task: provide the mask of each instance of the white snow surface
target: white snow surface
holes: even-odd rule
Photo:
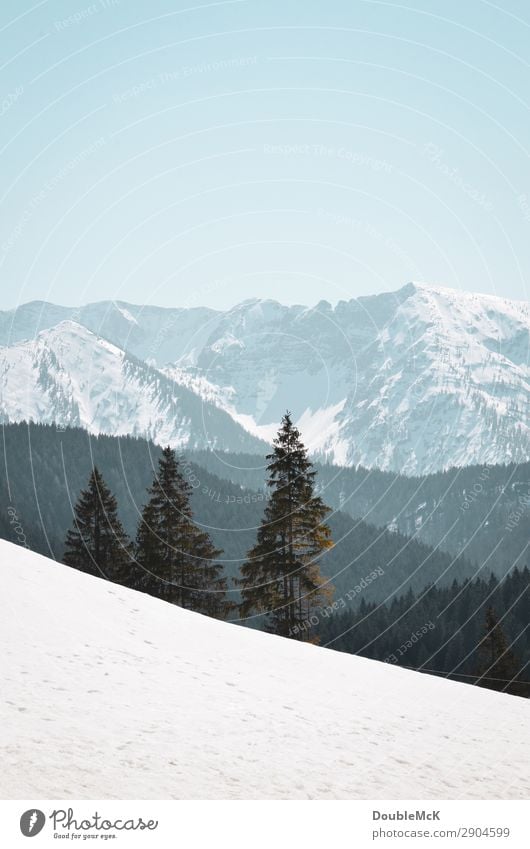
[[[0,540],[2,693],[0,731],[0,793],[2,798],[148,799],[219,798],[339,799],[526,798],[530,789],[528,701],[214,621],[78,572]]]

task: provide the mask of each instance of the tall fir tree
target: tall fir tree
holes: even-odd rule
[[[319,557],[332,546],[331,532],[325,520],[330,510],[315,493],[315,473],[298,430],[292,423],[289,411],[283,418],[272,453],[267,456],[268,483],[271,493],[257,537],[256,545],[248,552],[247,559],[241,569],[240,585],[242,598],[240,609],[243,618],[259,613],[265,617],[267,630],[280,635],[316,642],[315,631],[308,626],[313,613],[332,599],[333,589],[320,574]]]
[[[82,491],[75,506],[73,527],[67,534],[63,559],[64,563],[82,571],[126,585],[129,581],[131,561],[130,542],[117,515],[117,502],[104,480],[98,469],[94,467],[90,475],[87,489]]]
[[[527,686],[518,680],[520,668],[514,653],[509,647],[508,641],[493,609],[490,605],[486,610],[485,634],[479,646],[479,677],[477,681],[478,685],[484,687],[495,690],[502,691],[515,695],[528,695]]]
[[[192,488],[181,472],[178,460],[173,450],[168,446],[163,452],[154,481],[148,491],[149,499],[143,510],[137,533],[136,544],[136,568],[138,588],[174,604],[217,618],[225,618],[228,610],[226,599],[226,581],[223,576],[223,567],[217,560],[222,553],[214,547],[208,534],[202,531],[194,522],[190,500]]]

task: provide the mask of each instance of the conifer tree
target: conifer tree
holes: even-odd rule
[[[254,547],[248,552],[247,559],[241,569],[240,585],[242,594],[241,615],[264,614],[267,630],[280,635],[316,642],[315,631],[311,626],[311,615],[332,598],[332,589],[320,574],[319,563],[320,555],[332,546],[331,533],[325,521],[329,509],[314,492],[314,471],[298,432],[288,411],[284,416],[271,454],[267,456],[269,477],[268,483],[271,493]]]
[[[74,510],[74,520],[72,529],[67,533],[63,563],[90,574],[106,578],[120,584],[128,584],[131,558],[130,543],[117,514],[117,502],[104,481],[98,469],[94,467],[90,475],[87,489],[81,492]]]
[[[192,489],[180,470],[179,463],[173,450],[168,446],[163,452],[155,478],[148,492],[150,497],[143,510],[137,533],[136,544],[136,563],[141,573],[139,588],[176,605],[219,618],[224,618],[227,612],[226,593],[226,581],[222,575],[222,565],[216,561],[222,552],[215,548],[208,534],[200,530],[194,522],[190,500]]]
[[[480,677],[477,681],[478,685],[490,689],[507,692],[516,695],[523,695],[523,685],[518,683],[519,665],[515,656],[511,649],[493,608],[489,606],[486,611],[486,633],[479,646],[479,673]]]

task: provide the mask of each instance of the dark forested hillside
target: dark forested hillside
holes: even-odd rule
[[[0,445],[0,459],[4,471],[0,485],[1,518],[5,519],[0,529],[6,538],[20,542],[22,535],[15,533],[15,522],[10,520],[14,512],[31,549],[58,559],[62,558],[65,535],[72,522],[73,508],[81,491],[86,485],[92,466],[97,465],[118,501],[120,517],[127,532],[133,537],[162,449],[145,440],[132,437],[94,436],[79,428],[58,429],[53,426],[41,425],[14,424],[2,427],[3,439]],[[243,491],[239,485],[224,481],[183,458],[183,471],[193,490],[193,506],[199,522],[215,536],[221,539],[227,561],[237,561],[245,556],[254,528],[260,520],[264,501],[264,495]]]
[[[520,681],[530,682],[530,571],[516,569],[500,582],[492,575],[463,583],[457,582],[445,587],[432,586],[417,595],[410,591],[383,605],[361,602],[358,610],[320,616],[313,626],[320,636],[322,645],[338,650],[430,672],[472,683],[477,681],[481,663],[479,644],[485,635],[486,609],[491,606],[498,618],[509,649],[515,656],[514,668]],[[497,690],[510,683],[498,681]],[[530,686],[524,691],[516,694],[530,695]]]
[[[399,531],[409,537],[414,536],[431,547],[440,548],[454,555],[462,554],[474,563],[502,576],[514,565],[525,565],[530,534],[530,462],[517,465],[495,466],[472,466],[415,478],[374,470],[346,468],[316,463],[320,495],[333,507],[376,526]],[[189,455],[197,462],[214,473],[251,488],[263,487],[263,461],[255,455],[241,454],[219,455],[209,451],[199,451]]]
[[[81,429],[58,430],[53,426],[17,424],[4,426],[0,450],[3,474],[0,484],[0,532],[6,538],[58,559],[62,557],[65,536],[72,523],[73,507],[86,484],[93,464],[97,465],[118,501],[118,512],[126,531],[133,536],[161,452],[160,448],[142,439],[91,436]],[[465,559],[456,560],[419,542],[388,531],[382,531],[341,511],[334,511],[329,520],[335,546],[321,558],[321,571],[335,587],[335,604],[338,609],[357,605],[361,599],[383,600],[410,587],[420,589],[430,582],[448,583],[455,578],[462,579],[473,574],[473,567]],[[264,509],[266,495],[217,476],[196,463],[182,458],[182,469],[193,490],[192,505],[196,522],[209,532],[216,547],[224,551],[222,558],[228,578],[238,577],[240,565],[253,544]]]

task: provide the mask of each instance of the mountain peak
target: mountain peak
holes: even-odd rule
[[[70,318],[65,318],[53,327],[40,331],[37,335],[36,340],[45,343],[50,340],[63,341],[67,338],[71,344],[74,341],[92,344],[95,346],[104,346],[115,353],[122,353],[121,349],[108,339],[87,327],[78,320]]]
[[[274,432],[286,407],[291,409],[312,455],[343,465],[360,465],[415,475],[473,463],[500,463],[527,460],[530,455],[530,429],[526,408],[530,385],[530,305],[490,295],[471,293],[413,280],[397,291],[339,302],[333,310],[326,300],[313,307],[285,306],[274,300],[250,298],[225,312],[128,307],[122,303],[89,306],[77,311],[59,308],[44,310],[44,329],[39,316],[0,316],[0,342],[8,340],[0,355],[0,414],[13,422],[32,417],[37,422],[64,419],[112,434],[132,432],[184,446],[195,439],[209,446],[218,438],[225,450],[262,450],[262,438]],[[205,428],[203,406],[223,431]],[[18,335],[29,341],[14,347]]]
[[[528,305],[528,301],[506,298],[502,294],[493,293],[477,292],[445,286],[441,284],[424,282],[425,281],[411,281],[403,287],[397,292],[410,296],[416,293],[448,298],[453,301],[459,301],[462,303],[482,303],[494,304],[498,306],[510,304],[519,305]]]

